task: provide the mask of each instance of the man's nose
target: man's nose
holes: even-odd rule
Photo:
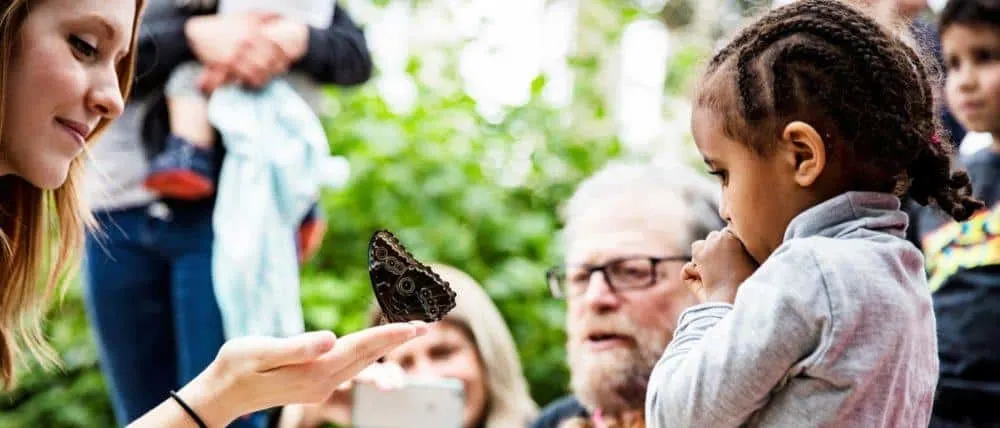
[[[582,296],[587,305],[596,310],[603,311],[617,307],[620,303],[620,298],[607,280],[605,274],[601,271],[593,271],[590,276],[588,286],[583,296]]]

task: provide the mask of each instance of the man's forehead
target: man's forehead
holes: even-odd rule
[[[678,232],[675,228],[647,223],[638,223],[629,227],[615,228],[613,223],[604,223],[601,227],[583,231],[566,243],[566,264],[590,264],[601,263],[613,258],[632,256],[670,256],[680,252],[676,244],[680,242]]]

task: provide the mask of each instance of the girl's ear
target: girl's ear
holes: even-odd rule
[[[807,123],[799,121],[793,121],[787,125],[783,131],[782,138],[790,166],[794,169],[794,180],[800,187],[812,187],[827,166],[827,156],[826,147],[822,138],[815,128]]]

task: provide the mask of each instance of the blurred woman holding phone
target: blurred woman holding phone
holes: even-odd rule
[[[407,378],[460,380],[464,391],[463,428],[523,428],[533,420],[537,413],[537,407],[530,395],[513,338],[499,311],[482,287],[467,274],[453,267],[442,265],[431,265],[432,269],[448,282],[457,295],[455,308],[441,321],[430,325],[425,335],[400,346],[386,354],[379,362],[365,369],[352,381],[344,383],[325,403],[283,408],[278,428],[315,428],[327,423],[350,426],[355,422],[352,418],[352,391],[358,382],[373,384],[384,391],[404,387]],[[370,326],[378,325],[382,314],[376,307],[370,319]],[[392,410],[392,403],[384,403],[386,411]]]

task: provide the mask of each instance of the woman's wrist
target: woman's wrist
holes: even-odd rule
[[[202,420],[209,428],[224,427],[237,418],[245,413],[240,408],[240,403],[236,402],[232,396],[231,381],[227,375],[221,372],[217,366],[217,362],[213,362],[210,366],[176,393]]]

